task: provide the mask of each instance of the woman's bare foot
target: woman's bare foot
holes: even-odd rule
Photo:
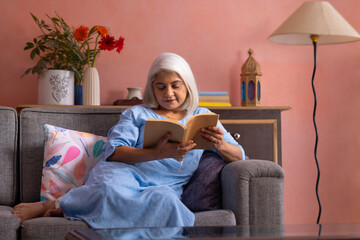
[[[15,214],[21,222],[31,219],[44,216],[46,212],[52,209],[55,209],[55,201],[43,201],[45,202],[25,203],[21,203],[15,206],[13,210],[13,214]]]

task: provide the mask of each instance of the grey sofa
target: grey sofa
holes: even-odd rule
[[[12,213],[12,207],[20,202],[34,202],[40,200],[40,189],[43,160],[43,145],[44,141],[43,124],[49,124],[80,131],[88,132],[98,135],[106,136],[109,129],[116,124],[123,109],[119,108],[26,108],[18,115],[14,109],[6,107],[0,107],[0,235],[0,239],[63,239],[67,232],[79,228],[88,228],[87,223],[80,221],[71,221],[65,218],[38,218],[26,221],[21,224]],[[283,187],[284,173],[281,167],[273,162],[261,160],[247,160],[229,163],[222,169],[221,176],[223,209],[219,210],[196,212],[195,225],[201,226],[210,225],[229,225],[240,224],[244,225],[283,224]]]

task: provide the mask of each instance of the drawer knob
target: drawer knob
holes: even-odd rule
[[[239,140],[241,135],[239,133],[235,133],[234,135],[233,133],[233,136],[235,140]]]

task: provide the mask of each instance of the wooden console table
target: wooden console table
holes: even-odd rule
[[[220,115],[220,121],[224,126],[244,148],[247,156],[252,159],[263,159],[272,161],[282,165],[281,134],[281,112],[291,109],[291,107],[285,106],[260,106],[258,107],[207,107],[212,111]],[[59,105],[19,105],[17,108],[18,114],[23,108],[46,107],[61,107],[84,108],[114,108],[125,109],[130,107],[128,106],[114,106],[110,105],[98,106]]]

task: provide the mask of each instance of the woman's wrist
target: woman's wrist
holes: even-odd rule
[[[229,143],[225,141],[224,140],[220,147],[214,149],[223,157],[225,161],[230,162],[240,160],[242,160],[242,152],[240,148],[239,147]]]
[[[109,161],[113,161],[122,162],[128,164],[134,164],[136,163],[149,161],[158,159],[157,158],[157,154],[155,149],[149,149],[137,148],[125,146],[119,146],[115,148],[115,150],[112,155],[109,156],[107,160]]]

